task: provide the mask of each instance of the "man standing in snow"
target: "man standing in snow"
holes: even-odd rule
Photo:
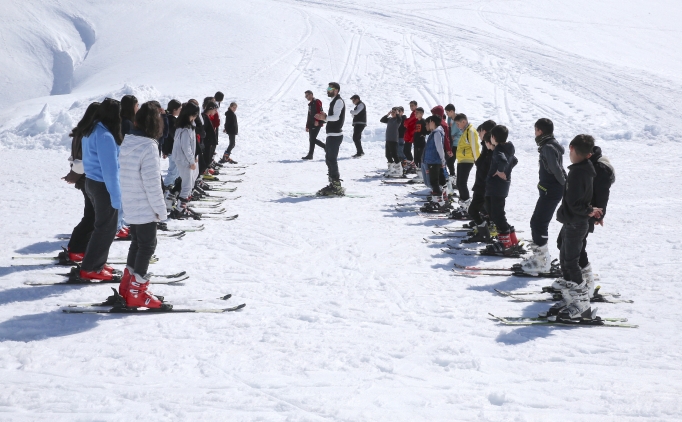
[[[367,122],[365,104],[363,103],[358,95],[352,95],[351,100],[355,106],[355,108],[349,112],[353,117],[353,140],[357,151],[356,155],[351,156],[354,158],[358,158],[364,155],[364,153],[361,142],[362,133],[366,126]]]
[[[305,92],[305,98],[309,101],[308,108],[308,113],[306,125],[306,130],[309,134],[309,151],[307,155],[301,158],[304,160],[312,160],[314,151],[316,145],[324,149],[327,146],[316,138],[324,124],[323,120],[316,119],[316,115],[323,112],[322,103],[319,99],[315,99],[312,91],[309,90]]]
[[[341,186],[341,182],[337,159],[339,151],[343,138],[343,127],[345,120],[345,103],[339,94],[340,90],[340,85],[335,82],[330,82],[327,91],[328,98],[332,98],[329,108],[329,114],[322,112],[315,115],[315,119],[324,120],[327,124],[326,151],[325,159],[328,169],[329,185],[317,192],[318,196],[343,196],[346,192]]]

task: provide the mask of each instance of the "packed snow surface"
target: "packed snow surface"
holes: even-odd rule
[[[682,241],[679,235],[682,86],[681,8],[678,1],[484,1],[274,0],[197,2],[161,1],[9,0],[0,13],[0,184],[2,233],[0,275],[0,420],[126,420],[401,421],[682,420],[682,304],[680,300]],[[522,238],[530,239],[529,221],[537,196],[537,156],[532,125],[540,116],[554,120],[558,140],[565,145],[578,133],[593,134],[617,171],[605,222],[588,240],[590,259],[604,291],[620,293],[634,304],[599,304],[600,316],[626,318],[640,328],[507,327],[488,320],[488,312],[504,316],[533,316],[550,304],[512,302],[493,291],[545,286],[550,280],[452,276],[452,263],[503,265],[517,261],[443,254],[439,245],[422,243],[442,221],[394,211],[395,202],[409,202],[407,186],[383,186],[379,180],[363,177],[385,167],[381,116],[396,104],[406,107],[413,98],[425,108],[452,103],[476,125],[489,118],[508,126],[519,158],[507,204],[508,217]],[[14,265],[13,254],[56,254],[82,213],[82,194],[59,179],[68,172],[68,133],[91,101],[133,93],[141,100],[200,99],[218,91],[239,104],[240,133],[233,158],[250,164],[226,208],[240,217],[233,221],[207,221],[204,232],[189,233],[182,241],[160,238],[152,273],[188,271],[191,278],[182,285],[153,288],[178,307],[218,307],[247,303],[245,310],[227,314],[101,316],[62,314],[60,305],[104,300],[110,287],[31,287],[24,284],[65,269]],[[329,81],[339,81],[345,100],[357,92],[367,104],[366,156],[355,161],[348,117],[339,162],[345,188],[368,198],[319,199],[285,197],[281,191],[314,192],[327,183],[323,154],[318,150],[312,163],[299,160],[307,151],[304,90],[311,89],[327,105],[325,89]],[[115,242],[110,256],[124,256],[128,244]],[[559,225],[550,225],[552,254]],[[234,294],[228,303],[213,299],[228,293]]]

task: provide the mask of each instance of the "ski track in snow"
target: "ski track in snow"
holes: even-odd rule
[[[493,1],[456,2],[452,8],[428,3],[416,14],[412,2],[265,0],[232,6],[236,13],[269,10],[291,31],[291,38],[243,51],[223,64],[232,72],[214,76],[215,85],[239,103],[240,133],[233,156],[240,162],[252,162],[234,193],[219,194],[240,199],[225,202],[226,215],[239,213],[235,221],[205,221],[205,231],[188,233],[182,240],[160,237],[152,272],[167,273],[186,270],[191,278],[178,286],[160,285],[153,288],[179,308],[197,306],[192,299],[234,294],[230,301],[208,300],[200,306],[221,307],[248,304],[241,312],[213,315],[64,315],[57,304],[103,300],[110,293],[109,286],[25,286],[24,282],[65,270],[30,266],[12,267],[11,255],[54,253],[64,244],[56,235],[70,232],[82,214],[81,194],[59,179],[68,172],[64,135],[54,114],[77,121],[91,99],[132,91],[142,100],[203,97],[188,87],[169,94],[132,81],[121,89],[83,89],[67,96],[28,100],[17,108],[33,119],[46,102],[50,128],[30,138],[13,125],[22,115],[3,121],[0,218],[3,232],[0,266],[0,420],[127,420],[131,418],[172,420],[363,421],[440,420],[682,420],[682,354],[680,301],[674,293],[682,284],[676,268],[682,248],[674,218],[682,211],[677,179],[680,158],[680,85],[655,74],[584,57],[505,24]],[[536,288],[552,281],[498,276],[452,277],[452,265],[511,264],[516,261],[444,254],[440,244],[423,242],[439,224],[462,224],[394,211],[395,204],[420,198],[395,199],[414,188],[363,177],[384,168],[383,126],[377,122],[384,111],[413,99],[426,109],[452,102],[476,125],[489,117],[509,126],[518,155],[507,211],[510,222],[530,238],[529,223],[537,195],[537,155],[531,128],[538,117],[550,116],[564,145],[577,133],[593,133],[617,170],[605,223],[588,238],[588,253],[605,292],[617,291],[634,304],[598,304],[601,317],[626,317],[640,328],[505,327],[488,319],[488,311],[501,316],[534,316],[549,304],[512,302],[493,291]],[[369,124],[364,133],[365,157],[355,161],[348,117],[339,163],[346,191],[371,197],[332,199],[283,196],[277,192],[313,192],[327,184],[324,158],[318,148],[311,163],[298,159],[307,149],[303,92],[310,88],[328,105],[324,90],[331,80],[339,80],[347,109],[355,92],[369,105]],[[98,43],[83,64],[93,73],[108,66],[98,58]],[[115,241],[110,256],[125,256],[128,244]],[[107,26],[95,16],[99,36],[106,42]],[[561,228],[554,220],[550,227],[550,246]],[[444,7],[441,19],[426,10]],[[249,32],[264,29],[247,23]],[[179,80],[191,87],[192,78]]]

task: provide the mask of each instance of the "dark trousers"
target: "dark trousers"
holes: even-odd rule
[[[586,251],[587,239],[588,235],[589,237],[590,230],[586,233],[582,243],[582,248],[580,253],[579,262],[580,268],[584,268],[589,265],[589,261],[588,256]],[[560,251],[562,246],[563,241],[562,237],[563,233],[561,231],[557,239],[557,246]]]
[[[424,151],[424,147],[423,145],[419,146],[419,145],[415,143],[414,148],[414,160],[415,164],[418,168],[421,167],[423,153]]]
[[[510,228],[506,216],[505,209],[506,197],[486,196],[485,199],[485,207],[488,211],[490,219],[496,226],[498,233],[503,233],[505,234],[510,232]]]
[[[470,198],[470,194],[468,188],[468,181],[470,173],[474,165],[473,163],[457,163],[457,175],[458,173],[457,182],[457,187],[459,194],[460,200],[465,201]]]
[[[314,151],[316,145],[324,149],[326,148],[326,144],[316,139],[322,127],[313,127],[309,129],[309,151],[308,156],[312,158]]]
[[[229,142],[228,148],[225,150],[224,154],[230,155],[234,147],[235,147],[236,135],[230,134],[228,134]]]
[[[203,153],[203,159],[207,166],[211,163],[212,163],[216,148],[216,145],[205,145],[205,147]]]
[[[403,153],[408,161],[412,162],[413,160],[414,162],[414,158],[412,154],[412,143],[410,142],[405,142],[403,149]]]
[[[442,186],[440,182],[443,177],[442,164],[428,164],[427,166],[429,179],[431,186],[432,192],[436,195],[441,195],[442,193],[440,186]]]
[[[343,135],[339,136],[328,136],[326,140],[325,153],[325,161],[328,168],[328,173],[332,180],[340,180],[340,174],[337,160],[340,147],[343,140]]]
[[[197,145],[196,150],[198,158],[198,163],[199,174],[202,175],[206,171],[208,164],[205,160],[204,158],[204,154],[206,149],[206,145],[197,141]]]
[[[586,243],[586,239],[589,228],[589,222],[586,220],[575,223],[567,224],[563,224],[560,234],[561,239],[560,254],[560,261],[562,272],[564,279],[580,284],[583,282],[580,264],[581,254]]]
[[[485,207],[485,196],[481,193],[476,193],[476,191],[473,195],[472,200],[469,206],[468,211],[469,216],[474,220],[477,225],[483,224],[484,220],[481,213],[487,214]]]
[[[76,253],[81,253],[85,252],[94,228],[95,220],[95,210],[84,188],[81,191],[84,197],[84,207],[83,216],[78,225],[74,227],[68,245],[68,251]]]
[[[353,141],[356,147],[357,153],[358,154],[364,154],[364,153],[361,142],[362,133],[367,125],[360,124],[356,124],[358,125],[353,125]]]
[[[457,174],[455,170],[456,155],[451,156],[453,157],[448,157],[446,152],[446,163],[450,176],[454,176]]]
[[[385,155],[388,163],[400,163],[401,161],[399,157],[398,148],[398,142],[393,142],[385,141]]]
[[[548,227],[552,219],[553,219],[556,208],[561,201],[562,197],[554,198],[548,197],[546,193],[541,190],[530,223],[532,235],[532,239],[535,244],[539,246],[544,246],[548,241]]]
[[[126,265],[134,269],[134,273],[144,277],[147,273],[151,257],[155,251],[157,243],[157,222],[136,225],[134,224],[129,225],[132,238],[128,253]]]
[[[112,207],[111,202],[110,195],[106,188],[105,183],[95,181],[90,179],[86,179],[85,186],[86,192],[93,206],[95,214],[94,228],[89,242],[88,242],[81,268],[86,271],[99,271],[106,262],[109,254],[109,250],[116,234],[118,221],[118,210]]]

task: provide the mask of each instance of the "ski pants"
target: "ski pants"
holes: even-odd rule
[[[549,195],[547,191],[539,189],[540,195],[538,199],[532,216],[530,222],[533,243],[539,246],[544,246],[548,241],[548,227],[554,216],[555,211],[562,198],[561,195],[564,191],[562,186],[561,193],[553,195]]]
[[[328,173],[329,177],[333,180],[340,180],[340,174],[338,164],[338,155],[341,144],[343,140],[343,135],[338,136],[328,136],[326,140],[325,155],[325,161],[328,168]]]
[[[448,157],[446,152],[446,162],[448,170],[450,174],[450,175],[454,176],[457,174],[455,170],[456,155],[455,157],[454,153],[452,157]]]
[[[164,185],[169,185],[173,184],[179,175],[176,163],[175,162],[172,155],[168,155],[169,165],[167,173],[164,179]]]
[[[502,234],[506,234],[510,232],[510,226],[507,220],[505,211],[506,197],[486,196],[485,199],[486,204],[485,207],[489,213],[490,219],[496,226],[498,233]]]
[[[406,159],[406,156],[404,154],[404,150],[405,142],[404,138],[399,138],[398,143],[398,156],[400,161],[397,162],[401,162]]]
[[[428,168],[427,164],[421,163],[420,165],[422,174],[422,178],[424,182],[424,183],[428,188],[433,189],[430,182],[429,175],[427,172]]]
[[[385,155],[388,163],[401,163],[401,160],[399,156],[398,149],[399,147],[398,142],[386,141],[385,146]]]
[[[134,269],[134,273],[144,277],[147,273],[151,258],[155,251],[157,243],[157,222],[151,222],[144,224],[130,224],[130,233],[132,238],[127,257],[126,265]]]
[[[230,134],[228,134],[229,143],[228,147],[223,154],[230,155],[235,146],[236,140],[236,135]]]
[[[357,153],[358,154],[364,154],[361,141],[362,136],[362,132],[363,132],[366,126],[367,125],[361,124],[356,124],[358,125],[353,125],[353,141],[356,147]]]
[[[423,153],[425,148],[424,145],[421,145],[415,142],[414,147],[414,160],[415,164],[417,167],[421,167]]]
[[[84,207],[83,216],[79,224],[74,227],[68,245],[68,251],[76,253],[81,253],[85,252],[93,231],[95,222],[95,211],[93,205],[84,189],[81,190],[84,198]]]
[[[403,154],[406,158],[406,159],[411,162],[415,160],[412,154],[412,143],[410,142],[405,142],[403,149]]]
[[[218,145],[205,145],[205,147],[203,153],[204,163],[205,163],[207,167],[211,164],[213,160],[213,156],[215,155],[215,150],[217,146]]]
[[[586,268],[589,263],[587,252],[586,253],[587,238],[589,235],[590,231],[589,229],[583,240],[582,244],[582,248],[580,254],[579,262],[580,268]],[[562,239],[563,233],[563,229],[559,234],[557,238],[557,247],[560,251],[563,243]]]
[[[474,165],[473,163],[457,163],[457,172],[458,176],[456,182],[460,200],[465,201],[470,198],[470,194],[468,188],[468,181],[470,173]]]
[[[112,208],[110,195],[104,182],[99,182],[86,178],[85,186],[86,192],[93,206],[95,215],[94,228],[86,249],[84,258],[80,267],[86,271],[98,271],[102,269],[108,257],[110,248],[116,234],[119,209]]]
[[[186,163],[182,163],[177,166],[179,176],[182,181],[179,197],[184,199],[189,197],[194,187],[196,178],[197,178],[198,174],[197,170],[192,170]]]
[[[580,264],[579,263],[589,229],[589,224],[587,220],[569,224],[564,224],[561,230],[561,235],[560,260],[561,268],[564,279],[579,284],[583,282]]]
[[[487,214],[485,207],[485,196],[480,193],[474,192],[471,202],[468,209],[468,213],[470,217],[474,220],[477,225],[483,224],[484,220],[481,214],[483,213]]]
[[[431,187],[433,194],[438,195],[442,195],[440,180],[443,176],[442,165],[440,164],[428,164],[428,176]]]
[[[318,140],[317,138],[321,129],[320,125],[316,127],[311,127],[309,130],[309,149],[308,156],[312,158],[314,151],[316,145],[324,149],[327,146],[323,142]]]
[[[199,174],[204,174],[207,168],[208,163],[206,163],[203,157],[204,157],[204,152],[206,147],[204,144],[197,141],[196,149],[198,161],[197,160],[197,165],[199,172]],[[194,183],[192,180],[192,187]]]

